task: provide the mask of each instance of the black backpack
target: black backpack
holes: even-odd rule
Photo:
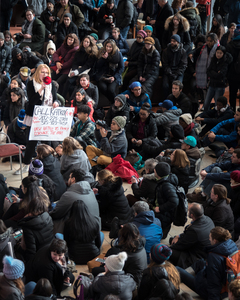
[[[183,187],[177,186],[176,188],[176,192],[178,196],[179,200],[179,203],[176,209],[173,224],[176,226],[184,226],[187,221],[188,206],[188,202]]]

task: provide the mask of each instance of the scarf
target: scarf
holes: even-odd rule
[[[84,88],[82,89],[87,90],[89,88],[90,84],[89,82],[88,85]]]
[[[206,43],[202,48],[198,59],[196,65],[196,83],[198,88],[206,89],[207,87],[207,68],[209,67],[211,60],[214,55],[219,44],[220,43],[215,43],[208,55],[208,51]]]
[[[48,84],[50,85],[46,85],[45,90],[42,91],[40,95],[40,99],[43,101],[42,104],[42,105],[47,106],[51,106],[53,105],[52,88],[52,84]],[[36,82],[34,78],[33,81],[33,85],[35,92],[36,94],[42,86],[41,84]]]
[[[185,137],[190,134],[190,133],[194,127],[195,125],[193,122],[187,126],[184,130],[184,135]]]
[[[111,131],[111,136],[109,138],[109,143],[111,143],[113,139],[122,133],[124,129],[121,129],[117,131]]]
[[[31,22],[27,21],[26,21],[22,27],[22,33],[24,34],[28,34],[32,35],[33,21],[34,23],[35,18],[35,16]],[[32,38],[26,38],[28,39],[23,39],[23,42],[32,42]]]

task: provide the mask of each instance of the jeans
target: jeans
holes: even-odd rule
[[[176,267],[179,273],[181,278],[181,282],[185,284],[187,286],[192,290],[195,292],[196,292],[195,279],[196,278],[185,270],[177,266]]]
[[[230,132],[223,128],[221,128],[217,131],[216,135],[229,135],[230,133]],[[211,143],[207,135],[203,140],[203,146],[205,147],[210,145]],[[232,146],[231,143],[224,143],[230,148]]]
[[[1,11],[1,15],[0,13],[1,19],[1,32],[3,32],[10,29],[10,24],[13,12],[13,9],[12,8],[6,11]]]
[[[120,31],[121,34],[124,39],[127,39],[127,35],[130,28],[130,26],[126,26],[128,27],[125,27],[122,29]]]
[[[202,27],[202,34],[205,35],[206,35],[207,24],[207,20],[208,16],[207,17],[206,12],[200,12],[199,14],[201,19]]]
[[[100,231],[101,247],[102,245],[104,240],[104,236],[103,232]]]
[[[213,185],[217,183],[216,181],[207,179],[204,179],[201,184],[201,185],[203,188],[204,193],[208,196],[210,197],[212,186],[213,188]],[[211,171],[210,173],[222,173],[223,171],[218,167],[214,167]]]
[[[223,87],[216,87],[216,88],[209,86],[206,97],[204,103],[204,112],[208,111],[209,110],[211,101],[214,96],[215,103],[216,103],[218,98],[222,96],[223,96],[224,92],[225,92],[225,88]]]

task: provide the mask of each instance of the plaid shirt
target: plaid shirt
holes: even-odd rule
[[[96,147],[97,147],[96,143],[95,132],[95,124],[89,119],[83,124],[79,119],[73,126],[70,133],[70,136],[73,137],[78,140],[78,137],[82,138],[82,140],[86,142],[88,146],[89,145],[92,145]],[[82,126],[78,135],[77,134],[79,130],[78,129],[79,126]]]

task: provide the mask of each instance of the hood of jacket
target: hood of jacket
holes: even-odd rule
[[[157,179],[154,173],[150,173],[152,174],[144,174],[143,177],[145,179],[157,181]]]
[[[83,195],[87,195],[91,193],[92,191],[91,187],[90,186],[89,182],[85,181],[82,181],[78,182],[72,185],[68,188],[67,192],[72,192]]]
[[[189,31],[190,27],[189,23],[187,19],[181,15],[179,15],[181,20],[182,21],[180,21],[183,27],[183,30],[186,31],[184,32]],[[165,31],[166,29],[167,31],[173,22],[173,20],[174,16],[170,16],[170,18],[169,16],[165,22],[164,27]]]
[[[155,219],[155,216],[154,211],[150,210],[152,211],[145,211],[140,213],[134,218],[133,222],[137,222],[142,224],[145,225],[149,225],[153,223],[154,223]]]
[[[199,11],[197,7],[190,7],[182,9],[179,13],[184,17],[188,19],[195,19],[197,14],[198,15],[199,15]]]
[[[228,240],[221,243],[218,243],[205,248],[208,253],[211,252],[222,255],[223,256],[228,256],[234,252],[238,250],[238,249],[235,243],[230,239],[228,239]]]
[[[48,225],[48,224],[52,223],[52,219],[47,211],[37,216],[32,217],[28,217],[24,218],[18,223],[20,227],[25,227],[30,228],[34,230],[40,230]]]
[[[51,154],[50,155],[44,158],[43,161],[44,166],[44,170],[50,170],[54,169],[54,166],[56,158]]]
[[[158,182],[158,184],[159,184],[165,181],[168,181],[175,186],[179,185],[178,184],[178,177],[174,174],[170,173],[172,174],[169,174],[169,176],[161,178]]]
[[[201,157],[201,154],[198,148],[196,147],[192,148],[190,148],[190,149],[186,151],[187,156],[191,157],[192,158],[197,160],[198,159]]]

